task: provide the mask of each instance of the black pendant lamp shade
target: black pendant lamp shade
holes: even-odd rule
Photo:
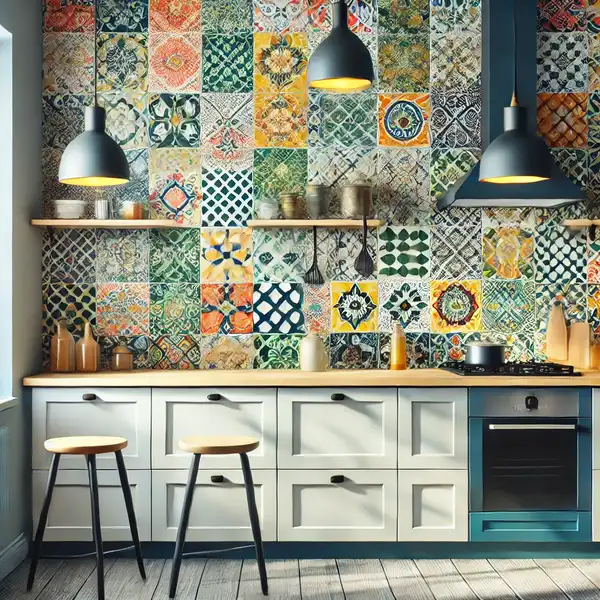
[[[362,41],[348,27],[348,10],[345,0],[334,0],[332,4],[332,29],[330,34],[315,50],[309,59],[308,70],[308,81],[310,87],[335,92],[357,92],[370,88],[374,80],[374,72],[370,53]]]

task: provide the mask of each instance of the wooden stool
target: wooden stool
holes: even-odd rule
[[[46,492],[35,538],[27,586],[27,591],[32,588],[39,558],[41,553],[42,542],[48,516],[52,495],[56,480],[61,454],[85,455],[87,464],[90,488],[93,536],[96,550],[98,599],[104,600],[104,575],[103,552],[100,521],[96,455],[114,452],[116,457],[117,465],[139,569],[142,579],[146,578],[132,497],[122,451],[128,444],[127,439],[116,437],[76,436],[70,437],[47,439],[44,445],[46,449],[53,454]]]
[[[193,453],[180,521],[178,529],[170,582],[169,599],[175,598],[185,539],[201,455],[216,455],[239,454],[241,463],[245,486],[250,520],[260,577],[262,593],[268,596],[268,586],[260,526],[255,497],[253,480],[247,453],[252,451],[259,446],[259,441],[252,437],[234,436],[200,436],[183,438],[178,444],[182,450]]]

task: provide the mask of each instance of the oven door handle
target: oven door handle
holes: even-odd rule
[[[492,430],[577,430],[577,424],[554,424],[550,423],[546,424],[539,423],[529,424],[524,423],[522,424],[509,424],[504,423],[500,424],[489,424],[489,429]]]

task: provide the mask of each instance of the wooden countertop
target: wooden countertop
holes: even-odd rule
[[[315,373],[296,370],[189,370],[185,371],[169,370],[139,370],[128,372],[110,372],[61,374],[48,373],[24,377],[23,384],[28,387],[330,387],[520,387],[600,387],[600,371],[589,371],[578,377],[518,377],[496,376],[461,376],[437,369],[416,369],[403,371],[369,370],[337,370]]]

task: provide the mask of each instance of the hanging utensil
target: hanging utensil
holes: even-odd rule
[[[313,262],[311,267],[306,273],[304,277],[304,281],[308,284],[315,285],[321,285],[324,283],[324,279],[318,267],[317,246],[317,228],[313,226]]]
[[[372,275],[374,270],[374,264],[367,247],[367,216],[363,214],[363,246],[361,251],[357,257],[354,266],[357,272],[365,278]]]

